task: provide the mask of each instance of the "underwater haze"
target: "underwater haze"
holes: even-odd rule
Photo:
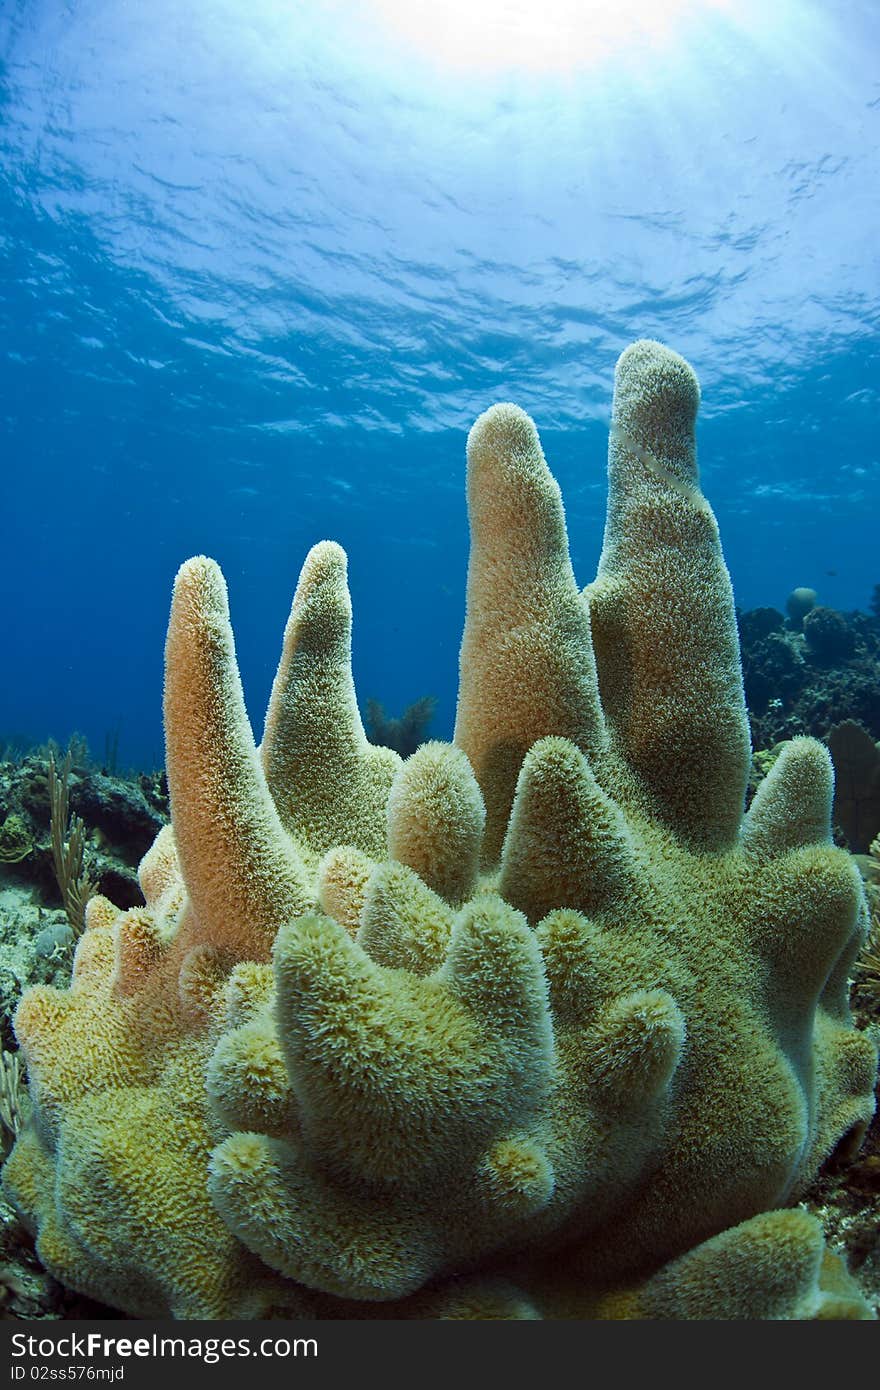
[[[702,486],[717,516],[738,606],[782,605],[793,586],[810,585],[835,609],[866,608],[879,575],[880,464],[877,445],[880,170],[880,52],[876,0],[697,0],[454,4],[272,0],[0,0],[0,188],[4,585],[0,738],[86,735],[96,754],[118,732],[123,764],[161,763],[162,652],[174,571],[190,554],[211,554],[226,574],[242,674],[257,737],[299,568],[313,542],[335,538],[349,553],[356,689],[395,713],[425,693],[439,697],[433,733],[451,736],[467,561],[463,448],[473,418],[496,400],[513,400],[532,414],[564,496],[576,574],[583,585],[595,575],[604,522],[607,433],[615,359],[635,338],[657,337],[691,361],[704,392],[698,432]]]

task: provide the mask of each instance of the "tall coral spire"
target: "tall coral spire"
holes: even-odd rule
[[[596,582],[587,589],[602,697],[614,743],[638,778],[648,798],[648,809],[688,841],[711,849],[730,845],[738,834],[749,764],[749,741],[732,592],[714,517],[699,489],[694,432],[700,390],[694,372],[683,358],[657,342],[642,340],[629,347],[617,362],[609,455],[609,500],[604,546]]]
[[[525,412],[511,404],[497,404],[478,418],[468,438],[468,501],[471,531],[471,549],[467,590],[467,614],[461,649],[459,696],[454,740],[470,760],[486,802],[485,863],[495,863],[500,854],[520,767],[527,750],[540,738],[554,733],[568,738],[588,754],[596,754],[604,743],[604,726],[592,653],[589,615],[572,571],[560,491],[546,464],[534,424]]]
[[[264,776],[248,720],[235,654],[225,581],[216,563],[200,555],[184,563],[176,577],[166,647],[165,717],[167,770],[177,853],[194,915],[210,945],[247,958],[266,959],[279,924],[305,910],[310,900],[305,873],[296,849],[284,830]],[[193,926],[193,941],[199,940],[199,927]]]
[[[386,845],[386,802],[400,758],[393,750],[371,746],[366,737],[357,704],[351,670],[352,607],[346,580],[347,558],[341,546],[325,540],[311,548],[301,572],[284,637],[282,654],[270,699],[260,754],[268,786],[283,823],[308,859],[321,855],[332,846],[346,841],[368,855],[384,856]]]

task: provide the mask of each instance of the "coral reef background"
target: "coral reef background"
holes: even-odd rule
[[[836,773],[834,823],[840,840],[856,854],[866,854],[880,829],[880,609],[880,585],[872,593],[869,612],[855,611],[845,614],[818,603],[815,590],[796,589],[787,601],[788,620],[774,607],[737,612],[745,690],[754,756],[752,790],[772,764],[775,752],[784,740],[805,734],[824,740],[831,751]]]
[[[804,734],[824,739],[835,725],[851,719],[861,724],[876,742],[880,737],[880,614],[857,610],[845,613],[817,603],[802,622],[795,624],[775,608],[766,607],[738,612],[745,687],[753,744],[756,749],[768,748],[785,739]]]

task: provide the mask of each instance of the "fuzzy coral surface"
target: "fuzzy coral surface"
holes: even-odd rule
[[[830,839],[831,764],[821,744],[800,738],[784,749],[744,818],[749,745],[732,596],[713,515],[700,490],[693,437],[700,389],[688,363],[659,343],[638,341],[618,362],[609,456],[609,513],[597,580],[582,592],[572,572],[562,502],[528,415],[506,403],[481,415],[467,441],[471,555],[454,744],[427,743],[408,759],[366,741],[351,680],[351,611],[343,550],[325,541],[309,552],[297,589],[260,747],[246,719],[222,573],[204,556],[186,562],[176,580],[166,653],[166,736],[172,819],[140,866],[146,907],[119,913],[103,898],[91,902],[70,992],[32,988],[15,1018],[30,1077],[35,1118],[5,1166],[5,1188],[35,1231],[42,1260],[63,1283],[140,1316],[859,1318],[871,1313],[812,1218],[793,1205],[827,1157],[855,1150],[872,1114],[876,1048],[851,1025],[847,976],[868,924],[859,872]]]

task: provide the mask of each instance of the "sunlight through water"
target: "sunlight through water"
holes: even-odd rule
[[[687,19],[710,12],[737,10],[733,0],[585,0],[447,0],[441,7],[429,0],[372,0],[373,7],[390,32],[441,68],[495,72],[513,69],[535,73],[571,73],[598,65],[623,47],[650,47],[656,51],[671,42]]]

